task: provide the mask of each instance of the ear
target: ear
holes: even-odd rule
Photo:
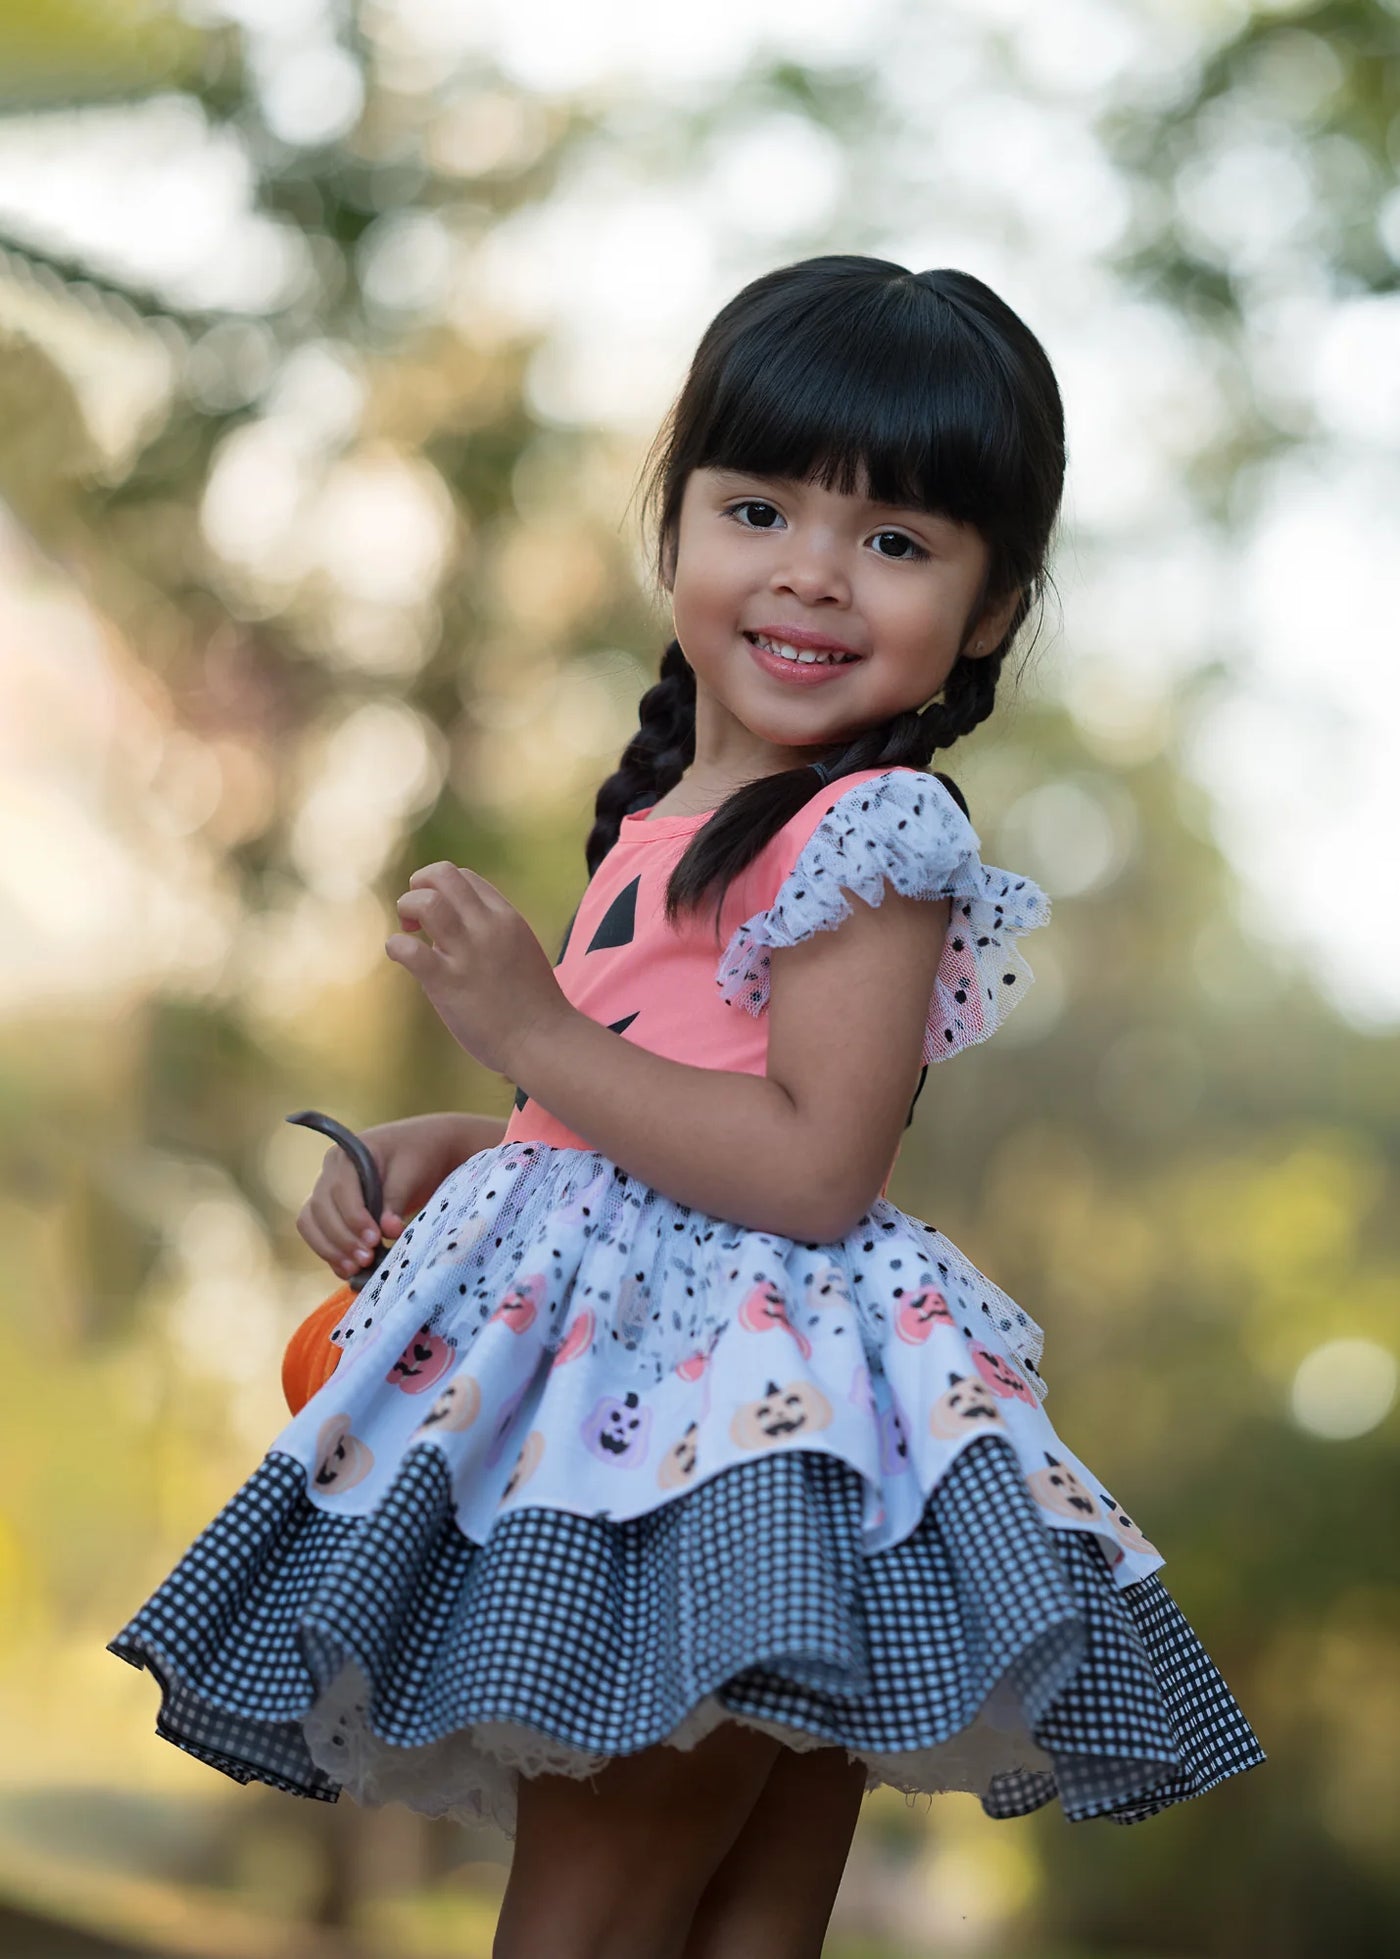
[[[669,594],[673,589],[676,565],[677,545],[674,529],[664,542],[661,557],[661,577],[664,588]]]
[[[1025,596],[1021,588],[1014,588],[996,603],[988,602],[968,635],[968,642],[962,650],[962,657],[975,658],[988,656],[1001,644]]]

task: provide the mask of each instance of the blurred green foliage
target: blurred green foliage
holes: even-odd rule
[[[729,96],[650,123],[602,98],[530,98],[476,57],[416,88],[393,69],[383,7],[340,14],[340,45],[360,68],[364,107],[340,136],[299,146],[269,129],[239,29],[155,7],[0,6],[0,97],[13,119],[176,94],[249,159],[255,211],[295,246],[278,303],[248,313],[183,301],[35,234],[0,235],[0,489],[46,579],[67,581],[112,629],[124,688],[160,732],[171,794],[218,762],[184,862],[217,904],[233,950],[209,969],[152,955],[104,992],[30,1001],[0,1028],[0,1211],[10,1252],[0,1279],[0,1370],[11,1410],[0,1430],[0,1712],[12,1745],[0,1831],[14,1873],[44,1850],[85,1886],[139,1875],[187,1900],[181,1950],[214,1951],[198,1913],[223,1898],[351,1951],[354,1927],[401,1950],[473,1949],[506,1847],[421,1818],[210,1787],[212,1773],[151,1742],[151,1682],[124,1678],[100,1647],[248,1472],[282,1419],[276,1360],[290,1327],[328,1288],[291,1226],[320,1154],[281,1124],[289,1108],[318,1105],[356,1125],[453,1103],[506,1115],[512,1088],[453,1050],[423,998],[384,969],[374,926],[415,864],[450,855],[498,883],[555,946],[579,898],[592,788],[609,769],[664,639],[619,517],[641,455],[614,434],[552,425],[528,404],[529,334],[483,333],[431,306],[397,312],[375,299],[373,239],[395,220],[429,215],[465,258],[514,214],[549,198],[589,154],[649,142],[671,162],[747,105],[780,103],[829,129],[852,156],[870,150],[868,74],[758,60]],[[1041,1009],[927,1085],[890,1196],[945,1230],[1045,1324],[1053,1418],[1164,1548],[1167,1581],[1262,1736],[1269,1764],[1138,1829],[1064,1832],[1053,1809],[1018,1825],[1026,1892],[996,1950],[1302,1956],[1388,1950],[1400,1897],[1392,1848],[1399,1746],[1394,1418],[1349,1441],[1310,1433],[1289,1399],[1300,1363],[1333,1337],[1395,1344],[1400,1042],[1350,1028],[1303,979],[1284,979],[1236,922],[1232,876],[1176,755],[1211,674],[1186,685],[1140,755],[1113,754],[1043,697],[1002,711],[952,758],[991,862],[1015,862],[1014,804],[1043,782],[1074,783],[1124,842],[1118,874],[1058,906]],[[1290,442],[1250,389],[1235,272],[1182,229],[1171,183],[1244,110],[1306,141],[1319,162],[1314,218],[1337,290],[1394,289],[1373,206],[1396,160],[1395,11],[1359,1],[1232,12],[1201,27],[1202,59],[1167,102],[1103,108],[1099,132],[1140,202],[1120,255],[1121,277],[1174,308],[1234,366],[1228,413],[1189,466],[1202,521],[1229,527],[1239,466]],[[346,590],[312,551],[219,551],[214,490],[235,455],[271,490],[287,472],[397,486],[438,544],[413,603]],[[885,1790],[867,1804],[854,1854],[877,1896],[916,1895],[945,1843],[976,1865],[1002,1831],[966,1800],[909,1808]],[[109,342],[167,363],[169,390],[135,432],[103,433],[58,324],[81,318]],[[262,449],[279,385],[296,372],[351,405],[306,454]],[[371,762],[335,764],[378,812],[376,777],[421,776],[336,853],[348,804],[315,795],[361,710]],[[545,704],[576,674],[603,733],[556,755]],[[134,814],[152,770],[114,761],[107,794],[131,799],[123,834],[135,852],[166,847]],[[460,169],[444,130],[498,128],[494,155]],[[834,1952],[894,1955],[888,1922]],[[554,780],[527,808],[512,784]]]

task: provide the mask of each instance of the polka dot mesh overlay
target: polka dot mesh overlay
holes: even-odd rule
[[[740,1721],[799,1751],[838,1745],[866,1766],[866,1789],[969,1790],[1000,1820],[1058,1802],[1067,1820],[1140,1821],[1266,1759],[1252,1728],[1159,1575],[1163,1552],[1049,1421],[1041,1328],[934,1227],[879,1198],[845,1237],[818,1243],[740,1227],[670,1199],[592,1150],[518,1140],[476,1153],[444,1179],[334,1329],[337,1370],[272,1441],[262,1462],[108,1648],[159,1682],[158,1734],[224,1774],[318,1800],[351,1797],[514,1830],[520,1777],[552,1772],[580,1777],[661,1741],[686,1750],[724,1721]],[[924,1032],[925,1063],[987,1038],[1030,982],[1013,941],[1050,911],[1034,883],[979,864],[976,835],[941,783],[906,769],[853,786],[822,818],[769,907],[737,928],[716,976],[726,1001],[758,1014],[768,999],[769,952],[841,923],[851,894],[878,904],[885,890],[953,900],[951,925]]]
[[[772,905],[744,922],[734,931],[715,978],[725,1000],[758,1015],[769,1000],[769,949],[795,945],[820,930],[831,930],[852,914],[846,891],[878,906],[887,882],[905,896],[952,899],[950,926],[927,1017],[920,1060],[926,1063],[946,1058],[992,1034],[1033,980],[1014,940],[1050,919],[1050,899],[1032,880],[980,864],[978,838],[953,798],[935,777],[901,769],[856,786],[831,807],[807,841]]]
[[[751,1288],[774,1288],[797,1309],[822,1314],[830,1301],[848,1303],[869,1344],[878,1347],[900,1309],[929,1287],[944,1291],[984,1343],[1010,1354],[1042,1401],[1049,1391],[1039,1371],[1044,1330],[936,1229],[881,1197],[844,1238],[817,1243],[744,1228],[672,1200],[595,1153],[515,1142],[475,1154],[448,1177],[332,1331],[332,1342],[347,1349],[384,1324],[391,1311],[418,1317],[429,1331],[457,1342],[504,1310],[539,1315],[551,1349],[565,1338],[565,1319],[585,1308],[593,1315],[590,1350],[612,1349],[619,1377],[657,1382],[696,1353],[711,1353]]]

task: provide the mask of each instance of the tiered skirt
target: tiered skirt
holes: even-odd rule
[[[336,1330],[341,1363],[108,1649],[159,1680],[158,1733],[223,1772],[308,1797],[403,1805],[514,1831],[520,1775],[591,1775],[610,1760],[662,1742],[687,1749],[723,1720],[742,1721],[799,1750],[839,1745],[866,1764],[867,1788],[975,1792],[989,1816],[1010,1819],[1057,1800],[1066,1819],[1136,1822],[1267,1759],[1244,1714],[1159,1576],[1162,1554],[1047,1420],[1039,1327],[932,1228],[881,1199],[846,1238],[815,1245],[736,1227],[668,1199],[591,1152],[515,1143],[474,1155],[444,1182]]]

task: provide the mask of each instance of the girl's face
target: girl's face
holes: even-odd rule
[[[915,509],[899,509],[804,483],[708,468],[693,470],[685,485],[669,581],[676,635],[697,680],[695,771],[732,788],[759,775],[805,764],[902,710],[923,707],[937,694],[959,653],[975,658],[995,650],[1016,608],[1016,593],[979,615],[989,560],[988,547],[976,529]],[[830,639],[860,657],[812,685],[771,670],[753,639],[805,633]]]

